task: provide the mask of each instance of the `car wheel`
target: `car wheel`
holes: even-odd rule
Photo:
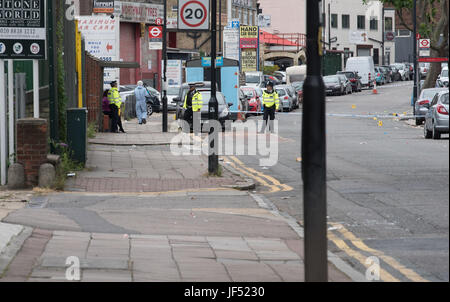
[[[440,139],[441,137],[441,133],[437,130],[435,126],[433,126],[432,133],[432,138],[435,139]]]
[[[415,125],[418,126],[422,124],[423,123],[421,119],[420,118],[416,118],[415,121]]]
[[[427,126],[425,121],[424,128],[424,138],[426,139],[430,139],[432,136],[432,132],[427,129]]]
[[[152,104],[148,103],[147,104],[147,114],[149,118],[153,113],[153,109]]]

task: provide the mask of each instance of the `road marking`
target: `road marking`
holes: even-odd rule
[[[232,160],[238,165],[252,174],[246,174],[253,178],[258,177],[254,174],[261,176],[257,178],[262,177],[266,179],[274,185],[269,185],[270,187],[274,186],[279,189],[276,191],[282,191],[284,192],[291,191],[294,189],[290,186],[282,183],[273,177],[265,174],[249,167],[248,167],[241,161],[236,157],[234,156],[229,156],[231,157],[227,158]],[[267,183],[266,181],[263,182]]]
[[[271,176],[265,174],[249,167],[245,166],[245,164],[236,157],[234,156],[229,157],[235,161],[235,162],[239,164],[244,168],[253,173],[255,173],[260,176],[265,178],[270,181],[275,185],[280,186],[282,189],[282,191],[291,191],[294,189],[293,188],[285,184],[281,184],[278,180]]]
[[[362,240],[358,238],[352,233],[346,229],[343,225],[336,223],[331,223],[344,237],[351,241],[353,245],[362,250],[372,254],[382,259],[393,268],[400,272],[403,275],[409,279],[415,282],[428,282],[430,281],[423,278],[415,272],[401,264],[391,257],[386,255],[382,252],[378,250],[373,249],[367,246]]]
[[[367,257],[349,247],[343,240],[335,236],[332,232],[328,232],[327,236],[337,247],[343,251],[348,255],[353,258],[357,260],[365,267],[366,267],[366,261]],[[389,282],[399,282],[401,281],[390,274],[390,273],[380,267],[380,278],[382,281]]]
[[[83,195],[96,196],[112,196],[110,195],[119,196],[130,196],[134,197],[147,196],[156,196],[168,194],[187,193],[205,192],[228,191],[236,191],[229,188],[219,187],[215,188],[206,188],[186,189],[169,191],[149,192],[98,192],[76,191],[64,191],[65,194]],[[57,194],[60,192],[55,191],[54,192],[50,192],[47,194]]]
[[[254,179],[263,185],[271,189],[270,190],[268,193],[272,193],[279,192],[280,190],[280,188],[278,186],[270,184],[263,179],[251,173],[247,170],[246,170],[242,167],[238,167],[238,165],[233,162],[230,158],[226,157],[223,158],[228,161],[231,166],[237,170],[250,177]]]

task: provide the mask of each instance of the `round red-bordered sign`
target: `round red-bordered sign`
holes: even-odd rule
[[[188,2],[182,7],[180,16],[183,23],[190,27],[194,27],[193,28],[201,26],[205,21],[207,18],[207,10],[205,6],[201,2],[194,0]],[[202,20],[198,23],[194,24],[192,24],[186,21],[184,14],[186,7],[191,4],[198,4],[203,10],[203,16]]]
[[[423,40],[420,40],[420,47],[427,48],[431,47],[430,46],[429,40],[425,39],[421,39]]]

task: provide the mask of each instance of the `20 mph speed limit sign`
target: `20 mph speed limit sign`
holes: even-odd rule
[[[178,0],[178,29],[183,30],[209,30],[209,19],[210,11],[209,4],[210,0]]]

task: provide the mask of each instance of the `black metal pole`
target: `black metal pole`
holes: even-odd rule
[[[49,79],[49,118],[50,138],[56,143],[59,139],[58,126],[57,107],[58,101],[56,76],[57,72],[56,63],[56,46],[55,42],[56,32],[56,25],[55,27],[56,19],[56,9],[54,0],[47,0],[48,40],[48,57]],[[59,13],[63,13],[65,11],[62,3],[61,5]]]
[[[416,0],[413,0],[413,32],[414,30],[413,37],[414,35],[413,42],[414,40],[413,47],[413,64],[414,68],[413,81],[414,81],[413,86],[413,106],[415,109],[415,103],[417,100],[417,21],[416,23],[417,9]]]
[[[218,121],[218,103],[216,97],[216,61],[217,47],[216,43],[217,35],[217,4],[216,0],[212,0],[211,3],[211,97],[209,101],[208,108],[209,112],[208,116],[210,121],[215,120],[213,121]],[[222,129],[217,129],[211,128],[209,133],[210,145],[210,154],[208,160],[208,170],[210,174],[217,174],[218,170],[218,156],[216,152],[218,141],[218,132]]]
[[[222,52],[222,0],[219,0],[219,52],[222,56],[223,55]]]
[[[168,132],[168,122],[167,89],[167,79],[166,75],[167,69],[167,0],[164,0],[164,9],[163,32],[163,66],[164,64],[163,71],[163,81],[162,90],[163,116],[163,120],[162,131],[164,132]]]
[[[385,65],[385,44],[385,17],[384,4],[382,4],[382,18],[381,22],[382,30],[382,45],[381,43],[382,51],[382,64],[380,65]]]
[[[329,1],[328,6],[328,24],[327,22],[328,28],[328,49],[331,50],[331,4]]]
[[[308,0],[306,13],[307,19],[307,75],[304,86],[304,96],[302,130],[302,174],[304,189],[304,218],[305,282],[324,282],[328,281],[326,209],[326,147],[325,124],[325,92],[323,80],[321,76],[322,53],[319,38],[320,29],[319,1]]]

